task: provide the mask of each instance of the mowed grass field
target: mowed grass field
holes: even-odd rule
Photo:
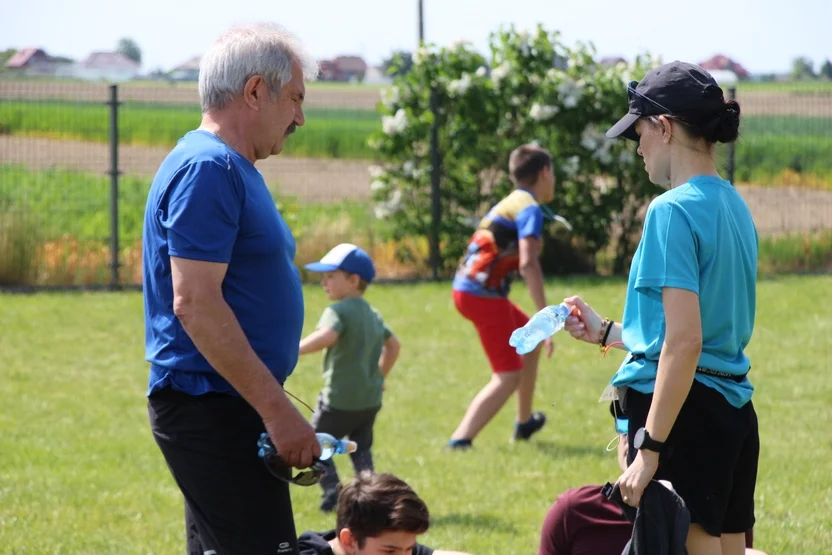
[[[176,554],[184,549],[182,500],[149,433],[144,396],[147,367],[143,360],[143,325],[140,293],[0,295],[0,350],[4,355],[0,371],[0,552],[12,554]],[[597,349],[558,334],[555,358],[542,364],[535,406],[549,413],[549,424],[529,444],[509,445],[514,406],[507,406],[478,439],[472,453],[447,453],[442,448],[472,397],[490,376],[473,328],[454,311],[447,283],[400,286],[372,285],[367,295],[404,343],[401,358],[390,377],[376,431],[376,469],[394,472],[408,481],[428,502],[434,523],[423,541],[435,547],[458,548],[477,554],[535,554],[541,522],[552,501],[564,488],[614,481],[619,475],[614,454],[604,450],[614,434],[607,406],[596,401],[621,359],[619,350],[602,359]],[[757,493],[756,545],[771,555],[816,555],[832,552],[832,422],[830,366],[832,326],[830,277],[826,276],[762,280],[759,285],[757,326],[749,351],[762,441]],[[625,281],[577,279],[547,282],[548,299],[555,301],[568,294],[579,294],[611,316],[621,315]],[[293,495],[298,530],[333,527],[335,518],[317,511],[319,489],[294,488]],[[311,404],[320,386],[320,356],[312,355],[302,359],[286,388]],[[326,301],[317,286],[304,289],[307,306],[305,333],[311,331]],[[528,310],[533,305],[520,284],[513,297]],[[352,476],[347,459],[340,458],[343,479]]]

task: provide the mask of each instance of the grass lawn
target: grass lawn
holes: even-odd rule
[[[0,348],[5,358],[0,370],[0,519],[2,553],[180,554],[184,546],[182,500],[149,433],[145,404],[146,368],[143,358],[141,294],[133,293],[0,295]],[[447,453],[441,450],[471,398],[490,375],[473,330],[452,308],[448,284],[370,287],[368,295],[403,341],[402,356],[388,383],[384,408],[377,423],[375,455],[378,470],[395,472],[406,480],[427,500],[434,522],[424,541],[432,546],[463,549],[478,554],[534,554],[542,519],[557,494],[565,488],[617,479],[616,456],[603,450],[614,434],[606,406],[596,402],[621,357],[617,353],[602,360],[596,348],[558,335],[555,359],[542,363],[536,405],[549,413],[550,423],[530,444],[508,445],[514,405],[507,407],[477,441],[474,453]],[[832,552],[832,407],[832,381],[829,376],[832,291],[828,275],[760,281],[757,327],[750,351],[762,440],[761,466],[758,479],[756,545],[770,554],[813,555]],[[623,280],[577,280],[548,282],[550,301],[576,292],[614,317],[623,309]],[[293,490],[298,530],[331,528],[335,518],[317,512],[318,488]],[[320,384],[320,356],[305,357],[287,384],[288,389],[311,404]],[[306,287],[308,333],[326,302],[318,287]],[[520,284],[514,297],[527,309],[532,305]],[[351,477],[347,458],[340,459],[343,478]]]

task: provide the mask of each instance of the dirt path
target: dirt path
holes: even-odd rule
[[[305,201],[322,202],[337,202],[347,199],[363,200],[369,197],[368,161],[356,161],[295,158],[276,156],[257,164],[269,184],[276,184],[278,191]],[[760,233],[772,233],[810,230],[822,228],[832,229],[832,192],[790,188],[739,186],[739,190],[748,203]],[[76,141],[57,141],[46,139],[0,136],[0,163],[10,162],[36,169],[61,168],[104,174],[109,168],[108,145]],[[120,148],[120,168],[123,173],[145,176],[150,179],[167,153],[168,149],[126,145]]]
[[[297,197],[302,200],[320,202],[335,202],[349,198],[367,198],[369,194],[369,183],[368,162],[363,161],[298,158],[277,156],[258,162],[257,166],[270,186],[276,187],[281,193]],[[109,145],[79,141],[0,136],[0,163],[9,163],[21,164],[33,169],[60,168],[103,174],[109,170]],[[169,151],[165,148],[126,145],[119,148],[119,166],[122,173],[145,176],[150,180]]]

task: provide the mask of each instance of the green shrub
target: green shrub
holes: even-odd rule
[[[36,228],[32,226],[25,213],[12,207],[8,206],[4,209],[0,209],[0,286],[16,286],[27,285],[33,282],[37,267],[37,256],[38,236]]]
[[[767,274],[791,272],[810,272],[832,270],[832,230],[823,230],[809,233],[794,233],[760,238],[759,250],[759,270],[761,274]]]
[[[437,94],[439,142],[442,155],[440,201],[442,214],[440,234],[444,270],[451,270],[464,251],[473,219],[512,188],[506,172],[509,153],[520,144],[536,141],[555,155],[556,197],[551,207],[573,224],[574,237],[586,254],[597,252],[610,243],[613,220],[624,218],[623,229],[640,224],[637,212],[626,207],[639,206],[661,190],[650,183],[631,141],[607,139],[603,132],[627,110],[627,82],[644,74],[655,62],[648,57],[639,57],[633,66],[601,67],[594,59],[594,49],[581,44],[571,49],[561,44],[558,33],[549,33],[541,26],[531,33],[503,30],[491,36],[491,62],[464,44],[439,49],[431,47],[417,51],[410,73],[396,78],[394,86],[385,92],[380,108],[383,128],[370,139],[381,166],[375,169],[372,187],[378,217],[390,218],[392,239],[429,236],[431,228],[431,163],[427,141],[435,118],[430,103],[432,86]],[[625,267],[635,245],[625,233],[621,248],[616,253],[616,269]],[[608,186],[598,187],[597,177],[605,177]]]

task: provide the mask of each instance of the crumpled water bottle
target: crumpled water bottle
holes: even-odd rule
[[[535,314],[526,325],[514,331],[509,340],[509,344],[515,348],[517,353],[523,355],[533,351],[541,342],[563,328],[571,310],[566,304],[562,304],[548,306]]]
[[[327,460],[336,454],[346,454],[355,452],[357,448],[356,442],[343,439],[337,439],[330,434],[322,433],[316,433],[321,449],[320,461]]]
[[[346,439],[337,439],[328,433],[315,433],[322,451],[318,460],[323,461],[330,459],[334,454],[348,454],[357,451],[357,443]],[[258,456],[263,459],[268,455],[276,453],[275,448],[267,433],[262,433],[258,441]]]

